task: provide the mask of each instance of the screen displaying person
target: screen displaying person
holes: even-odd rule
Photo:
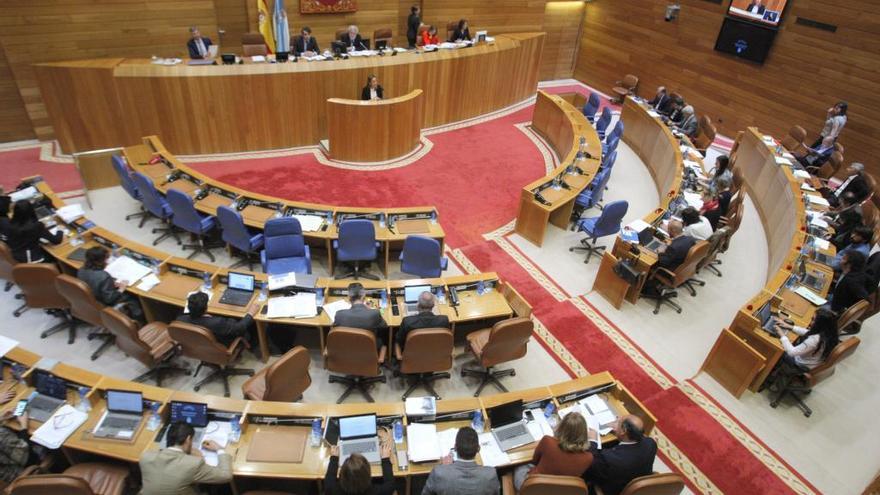
[[[764,15],[766,8],[763,4],[763,0],[752,0],[752,2],[747,6],[746,10],[750,13],[757,15]]]

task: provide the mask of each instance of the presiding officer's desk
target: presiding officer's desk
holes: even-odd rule
[[[388,95],[404,95],[417,88],[424,91],[424,117],[420,129],[464,120],[495,111],[530,98],[536,88],[545,35],[541,32],[497,35],[494,42],[461,49],[430,52],[415,50],[394,56],[358,57],[335,61],[208,66],[157,66],[148,59],[104,59],[35,64],[36,78],[54,130],[63,152],[69,153],[117,147],[119,143],[133,142],[143,135],[161,134],[170,148],[181,154],[196,154],[253,151],[315,145],[328,136],[327,99],[359,96],[368,75],[375,73]]]
[[[414,151],[419,145],[424,116],[424,106],[425,100],[422,89],[416,89],[405,95],[381,100],[361,100],[334,98],[327,99],[327,113],[329,144],[329,152],[332,159],[350,162],[380,162],[404,156]]]
[[[235,206],[247,226],[262,230],[268,220],[282,216],[307,215],[325,218],[315,230],[302,230],[306,242],[313,246],[321,247],[326,252],[328,269],[332,273],[334,269],[332,242],[338,238],[338,224],[348,218],[367,218],[374,222],[377,241],[383,244],[384,258],[383,270],[387,278],[392,251],[400,250],[407,235],[416,234],[434,238],[440,242],[442,251],[445,233],[438,221],[438,215],[435,207],[371,208],[336,206],[285,200],[248,191],[225,183],[203,174],[184,164],[165,148],[161,140],[156,136],[143,137],[143,144],[123,148],[123,156],[134,171],[139,172],[150,178],[160,193],[165,194],[170,188],[184,192],[193,198],[196,209],[202,213],[216,216],[218,206]],[[196,194],[202,191],[206,192],[200,200]]]

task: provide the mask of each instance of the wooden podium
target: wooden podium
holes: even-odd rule
[[[379,162],[404,156],[415,150],[420,141],[420,132],[424,117],[424,100],[421,89],[416,89],[406,95],[384,100],[368,101],[333,98],[327,100],[328,131],[330,156],[335,160],[355,162]]]

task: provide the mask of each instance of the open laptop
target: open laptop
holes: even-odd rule
[[[255,284],[255,277],[251,275],[233,272],[229,272],[227,286],[220,300],[220,304],[225,304],[237,306],[247,306],[253,295]]]
[[[798,271],[799,279],[799,283],[804,286],[808,287],[818,292],[824,287],[824,275],[820,271],[818,275],[806,272],[806,261],[802,258],[799,264]]]
[[[408,286],[404,287],[404,292],[405,314],[406,316],[418,314],[418,300],[421,294],[426,291],[431,291],[431,285],[416,285],[412,286]]]
[[[834,257],[818,251],[814,249],[813,252],[813,259],[817,262],[827,266],[830,266],[834,258]]]
[[[653,229],[649,228],[645,228],[638,234],[639,240],[639,244],[644,247],[650,250],[655,252],[664,244],[661,240],[657,239],[654,235]]]
[[[338,418],[339,428],[339,439],[338,444],[340,452],[340,461],[344,462],[351,454],[358,453],[362,455],[371,463],[380,463],[379,444],[377,432],[376,414],[363,415],[342,417]]]
[[[44,422],[50,418],[54,412],[66,402],[67,394],[66,381],[42,370],[34,370],[34,382],[36,390],[36,394],[30,400],[28,404],[28,410],[29,418],[40,422]]]
[[[107,409],[92,433],[95,437],[108,438],[131,439],[138,428],[143,418],[143,398],[141,392],[137,392],[117,390],[106,390],[106,397]]]
[[[208,406],[204,403],[198,403],[178,401],[171,401],[169,405],[169,424],[184,423],[191,425],[194,430],[193,441],[193,445],[200,445],[208,422]],[[164,448],[167,444],[167,428],[166,433],[163,438],[162,447]]]
[[[523,400],[517,400],[487,409],[487,414],[490,421],[492,433],[502,450],[507,451],[536,441],[528,430],[523,414]]]
[[[754,315],[759,321],[763,330],[772,335],[776,336],[773,319],[772,308],[770,301],[767,301]]]

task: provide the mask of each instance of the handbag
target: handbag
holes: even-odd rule
[[[613,268],[614,273],[629,285],[632,286],[636,285],[642,272],[638,270],[634,261],[630,259],[624,259],[618,261]]]

